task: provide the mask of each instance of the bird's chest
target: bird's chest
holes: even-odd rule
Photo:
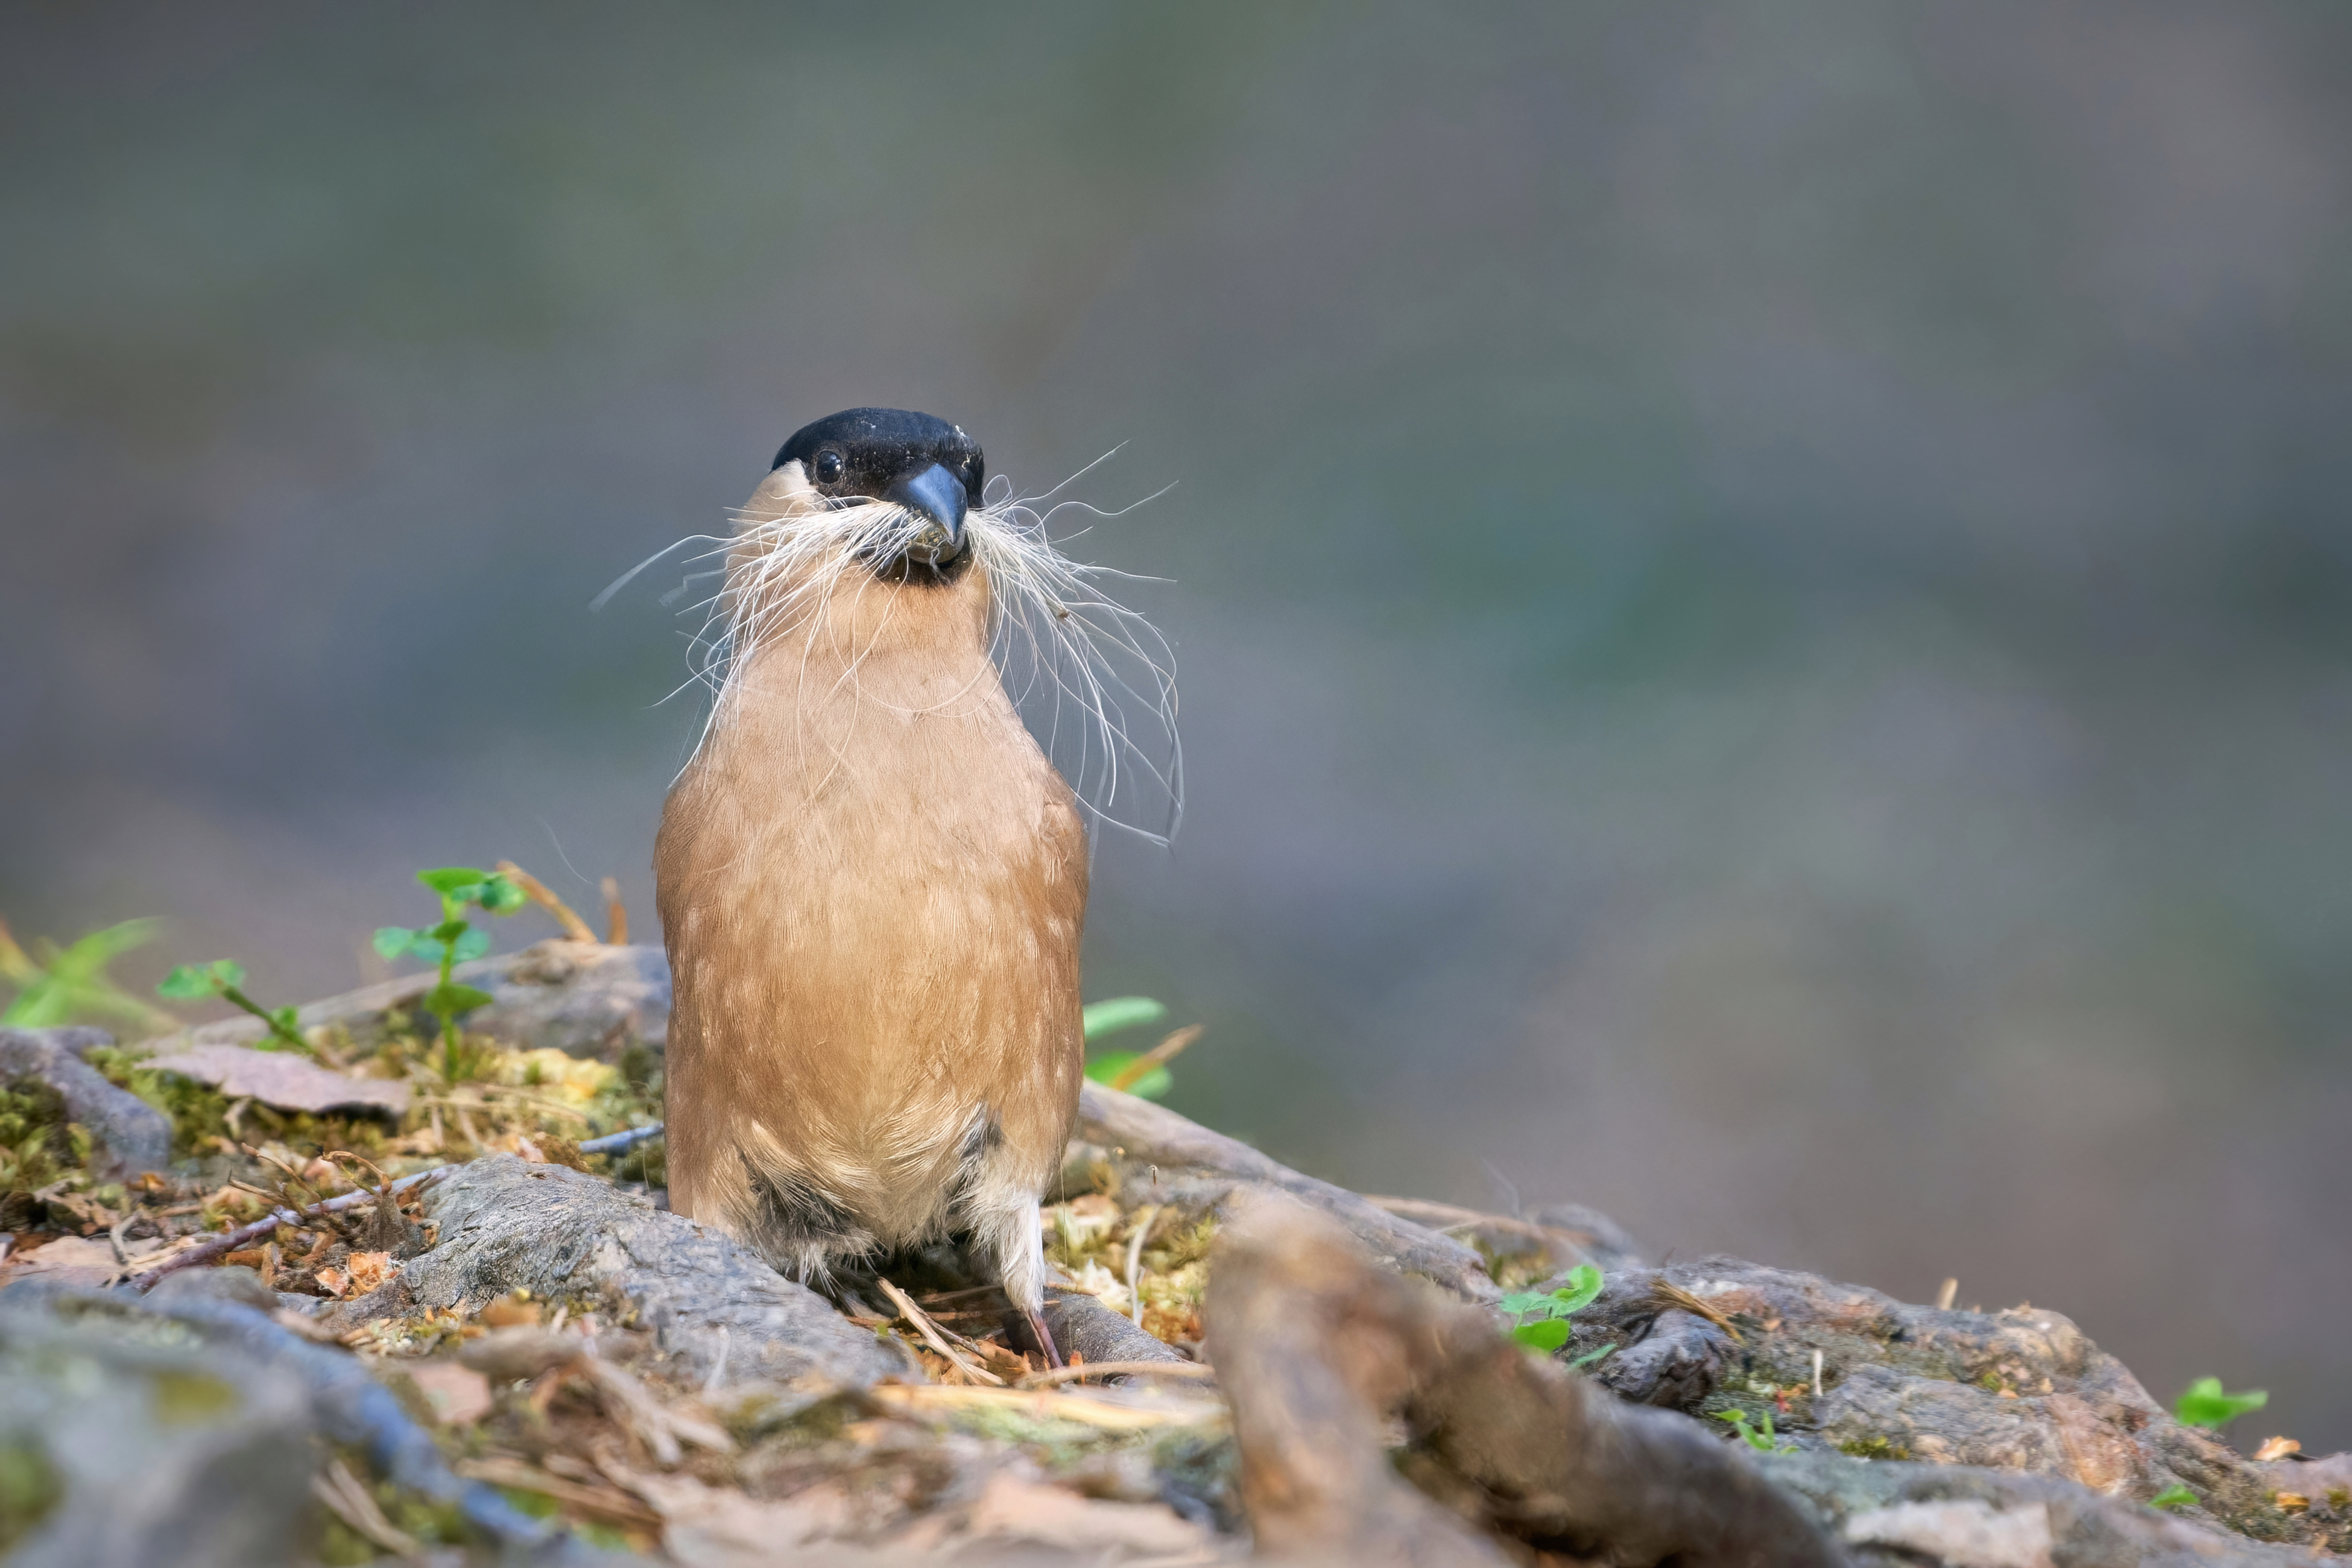
[[[689,874],[703,916],[762,948],[793,950],[803,962],[846,951],[873,964],[977,944],[1025,943],[1066,899],[1070,875],[1066,791],[1008,707],[975,702],[940,710],[877,704],[818,735],[765,731],[730,738],[682,804],[699,820]]]

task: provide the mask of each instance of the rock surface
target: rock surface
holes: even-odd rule
[[[1607,1217],[1565,1205],[1509,1216],[1339,1190],[1149,1102],[1088,1085],[1052,1226],[1075,1280],[1049,1310],[1058,1340],[1093,1363],[1206,1354],[1253,1459],[1259,1548],[1298,1561],[1660,1564],[1853,1562],[1923,1568],[2137,1568],[2299,1562],[2352,1548],[2352,1457],[2258,1462],[2172,1416],[2060,1313],[1938,1311],[1818,1278],[1719,1258],[1653,1268]],[[789,1541],[810,1561],[1081,1560],[1167,1549],[1217,1562],[1244,1552],[1231,1442],[1201,1384],[1146,1374],[1135,1388],[1016,1390],[1032,1371],[996,1332],[982,1281],[899,1275],[987,1375],[969,1378],[870,1312],[854,1321],[728,1239],[568,1163],[579,1119],[537,1124],[520,1098],[483,1132],[451,1116],[452,1154],[421,1103],[380,1135],[413,1165],[495,1147],[416,1194],[434,1245],[412,1254],[360,1214],[255,1228],[232,1266],[171,1276],[144,1302],[59,1289],[58,1280],[116,1276],[119,1248],[186,1245],[226,1224],[235,1183],[273,1179],[232,1152],[101,1193],[97,1170],[78,1173],[0,1270],[0,1355],[46,1356],[76,1335],[121,1348],[84,1362],[117,1455],[152,1455],[158,1497],[220,1484],[175,1450],[146,1368],[218,1370],[240,1391],[205,1440],[268,1480],[304,1476],[319,1436],[367,1457],[377,1488],[463,1513],[477,1542],[532,1559],[580,1551],[513,1510],[496,1487],[536,1488],[572,1521],[620,1521],[677,1562],[761,1562]],[[630,1093],[656,1081],[669,995],[658,950],[561,942],[459,969],[497,997],[468,1026],[515,1045],[615,1061]],[[7,1363],[0,1367],[0,1537],[104,1553],[152,1519],[23,1436],[92,1432]],[[0,1032],[0,1073],[53,1085],[119,1180],[169,1157],[169,1123],[80,1059],[99,1033]],[[1532,1360],[1501,1336],[1496,1279],[1516,1287],[1590,1261],[1607,1277],[1556,1359],[1585,1362],[1590,1377]],[[157,1541],[147,1561],[282,1560],[282,1520],[308,1506],[282,1486],[253,1494],[253,1538]],[[416,975],[303,1009],[362,1044],[389,1037],[432,977]],[[456,1415],[401,1413],[394,1393],[468,1392],[457,1475],[419,1423]],[[1289,1250],[1217,1232],[1266,1201],[1301,1203],[1318,1215]],[[198,1047],[254,1037],[241,1020],[194,1032]],[[1774,1428],[1758,1454],[1719,1415]],[[1105,1301],[1144,1311],[1155,1339]],[[625,1098],[604,1122],[651,1109]]]
[[[666,956],[659,947],[548,940],[515,953],[494,955],[455,966],[454,979],[489,993],[492,1003],[466,1016],[465,1027],[526,1049],[557,1047],[574,1057],[614,1059],[632,1042],[660,1053],[666,1045],[672,994]],[[429,970],[316,1002],[298,1010],[298,1028],[341,1025],[362,1045],[382,1036],[386,1011],[415,1008],[438,977]],[[250,1043],[268,1033],[260,1020],[241,1016],[197,1027],[184,1038],[191,1045]],[[172,1049],[180,1042],[166,1039],[161,1048]]]
[[[786,1279],[732,1239],[581,1172],[500,1154],[474,1162],[425,1191],[425,1212],[438,1226],[436,1245],[403,1266],[394,1282],[373,1298],[346,1305],[341,1317],[351,1322],[407,1304],[440,1308],[479,1303],[520,1289],[538,1298],[623,1309],[635,1324],[651,1331],[677,1377],[699,1381],[725,1360],[730,1376],[788,1380],[814,1373],[844,1386],[861,1387],[886,1377],[919,1377],[901,1351],[845,1320],[823,1297]]]
[[[1492,1300],[1496,1290],[1477,1251],[1450,1237],[1390,1213],[1368,1198],[1292,1170],[1253,1148],[1202,1126],[1151,1102],[1088,1080],[1082,1087],[1076,1134],[1117,1168],[1124,1190],[1150,1194],[1150,1200],[1201,1212],[1220,1213],[1238,1198],[1257,1191],[1276,1191],[1333,1217],[1386,1265],[1430,1279],[1466,1300]]]
[[[2250,1461],[2213,1433],[2179,1424],[2116,1359],[2099,1350],[2063,1313],[2026,1306],[1989,1313],[1905,1304],[1871,1289],[1717,1257],[1660,1269],[1633,1268],[1609,1274],[1602,1296],[1580,1315],[1563,1359],[1615,1348],[1594,1370],[1599,1380],[1630,1400],[1704,1415],[1739,1410],[1756,1423],[1770,1415],[1779,1438],[1846,1457],[2020,1472],[2073,1482],[2094,1493],[2142,1502],[2183,1485],[2199,1500],[2185,1514],[2215,1521],[2252,1538],[2352,1552],[2352,1509],[2331,1503],[2326,1489],[2295,1476],[2316,1467]],[[2280,1492],[2307,1499],[2303,1507],[2282,1506]]]
[[[77,1568],[114,1563],[168,1568],[235,1568],[295,1560],[299,1529],[310,1509],[311,1426],[308,1397],[298,1377],[216,1348],[163,1319],[136,1323],[56,1315],[47,1298],[19,1288],[0,1299],[0,1543],[11,1568]]]
[[[1806,1501],[1860,1563],[1914,1568],[1923,1562],[1966,1568],[2273,1568],[2314,1563],[2312,1550],[2256,1543],[2049,1477],[2001,1470],[1911,1463],[1857,1463],[1837,1455],[1813,1454],[1759,1456],[1759,1468],[1776,1485]]]
[[[0,1029],[0,1081],[35,1079],[58,1091],[73,1121],[89,1131],[95,1145],[92,1168],[103,1180],[117,1181],[169,1166],[172,1125],[161,1112],[111,1083],[81,1058],[80,1052],[94,1046],[111,1045],[111,1036],[90,1028]]]

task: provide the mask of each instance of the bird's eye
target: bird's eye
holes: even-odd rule
[[[828,449],[819,453],[814,460],[811,470],[812,476],[816,483],[824,485],[837,483],[843,476],[845,469],[845,460],[839,452]]]

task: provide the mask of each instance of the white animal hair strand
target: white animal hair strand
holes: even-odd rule
[[[992,479],[964,521],[968,544],[989,584],[989,655],[1007,691],[1095,823],[1165,846],[1181,820],[1182,774],[1172,650],[1162,634],[1102,588],[1104,579],[1147,580],[1073,561],[1047,531],[1055,515],[1073,507],[1097,516],[1118,515],[1070,500],[1035,510],[1078,475],[1038,496],[1022,498],[1001,475]],[[699,684],[711,697],[703,733],[722,721],[757,648],[810,628],[852,570],[867,574],[858,588],[889,586],[872,575],[871,563],[902,556],[930,524],[926,518],[887,502],[801,505],[776,518],[738,516],[732,537],[689,536],[641,563],[598,597],[597,606],[654,562],[688,544],[709,544],[688,563],[721,561],[721,569],[688,574],[687,584],[720,575],[723,587],[680,612],[704,614],[702,627],[688,637],[689,677],[671,696]],[[1129,817],[1153,795],[1165,800],[1165,817],[1159,832]],[[854,657],[841,679],[855,680],[858,658]]]

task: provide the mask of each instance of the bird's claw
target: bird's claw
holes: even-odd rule
[[[1052,1369],[1061,1369],[1066,1364],[1056,1345],[1040,1310],[1028,1310],[1026,1315],[1031,1330],[1041,1349],[1048,1367]]]

